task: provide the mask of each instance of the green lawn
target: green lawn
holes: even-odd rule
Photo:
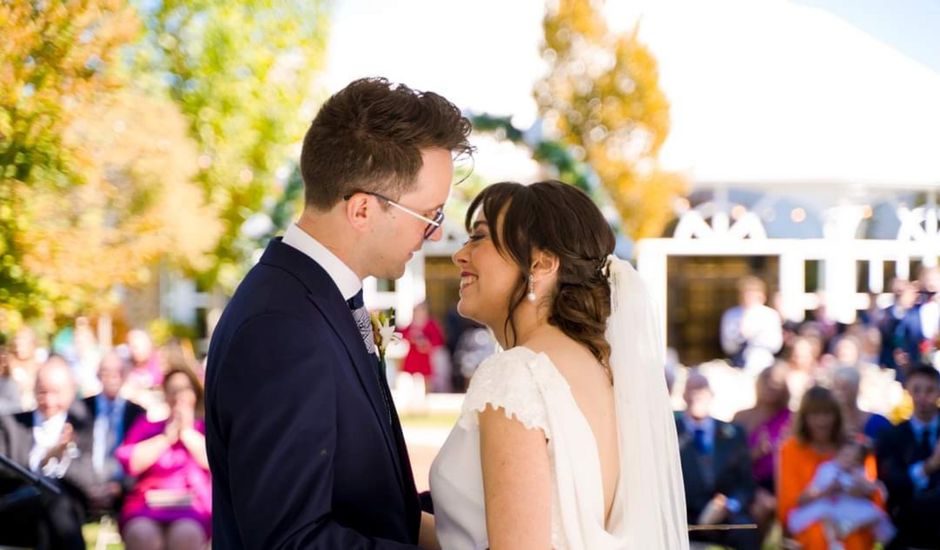
[[[426,428],[443,428],[448,429],[453,427],[456,423],[458,416],[457,414],[429,414],[423,415],[419,414],[401,415],[401,422],[403,427]]]
[[[87,550],[94,550],[97,538],[100,528],[100,524],[97,522],[83,525],[83,536],[86,543]],[[107,546],[107,550],[124,550],[124,546],[121,542],[117,544],[110,544]]]

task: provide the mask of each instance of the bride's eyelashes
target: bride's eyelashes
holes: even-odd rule
[[[468,236],[468,239],[462,244],[466,245],[472,242],[477,242],[486,238],[486,235],[481,233],[475,233],[477,234],[472,234]]]

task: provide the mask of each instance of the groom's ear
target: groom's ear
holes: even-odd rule
[[[362,193],[355,193],[349,197],[349,199],[344,201],[345,205],[344,209],[347,219],[353,227],[359,230],[363,230],[368,229],[369,217],[372,213],[371,211],[375,206],[375,202],[369,200],[369,195]]]
[[[560,260],[556,255],[550,252],[537,249],[533,251],[530,272],[538,279],[555,276],[560,268]]]

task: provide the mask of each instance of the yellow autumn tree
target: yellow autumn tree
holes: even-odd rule
[[[218,215],[205,207],[202,190],[192,182],[197,168],[197,147],[188,134],[188,122],[170,100],[151,98],[136,91],[121,71],[121,50],[139,36],[141,28],[134,9],[124,0],[65,0],[54,2],[13,1],[0,3],[0,161],[0,310],[14,311],[21,318],[67,317],[80,313],[107,312],[115,285],[136,285],[145,269],[158,259],[205,267],[205,252],[216,244],[219,233]]]
[[[57,302],[61,314],[108,310],[111,289],[116,285],[135,286],[146,281],[148,267],[158,260],[199,269],[209,264],[207,254],[215,245],[222,230],[217,211],[205,205],[202,190],[193,180],[197,169],[197,146],[188,136],[188,122],[173,102],[127,90],[101,97],[73,119],[62,138],[65,146],[82,152],[82,183],[51,193],[34,193],[29,204],[33,221],[29,238],[34,244],[22,263],[29,272],[42,278],[52,295],[69,299]]]
[[[90,104],[121,86],[113,71],[106,70],[117,61],[121,47],[135,37],[139,29],[137,19],[125,0],[67,0],[52,2],[13,1],[0,3],[0,128],[0,308],[14,311],[25,317],[44,315],[56,308],[55,281],[31,271],[29,265],[36,250],[47,245],[34,232],[37,223],[54,223],[56,213],[43,209],[41,204],[65,195],[83,180],[82,171],[86,161],[81,151],[64,144],[64,136],[73,120]]]
[[[636,28],[627,34],[610,32],[606,24],[598,2],[589,0],[558,0],[549,3],[543,23],[544,39],[542,54],[548,68],[547,75],[536,84],[534,95],[540,112],[550,129],[557,131],[560,139],[572,147],[578,157],[592,167],[620,213],[624,230],[634,239],[660,236],[673,215],[672,204],[675,197],[685,191],[686,185],[681,176],[660,170],[657,155],[669,132],[669,103],[659,86],[657,63],[649,49],[639,42]]]

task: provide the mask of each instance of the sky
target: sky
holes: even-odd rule
[[[615,30],[628,30],[641,15],[641,29],[661,61],[661,85],[672,102],[673,129],[660,158],[668,168],[730,181],[751,179],[759,171],[790,180],[834,177],[886,179],[908,170],[901,179],[918,180],[927,172],[940,183],[940,166],[926,159],[940,137],[940,103],[928,98],[940,89],[940,0],[607,0],[608,24]],[[529,128],[538,116],[530,90],[546,69],[539,56],[544,0],[337,0],[334,10],[325,83],[331,93],[360,76],[378,75],[440,93],[468,112],[511,115],[517,128]],[[491,178],[490,170],[507,164],[511,151],[499,157],[480,151],[477,170]],[[736,78],[742,79],[728,93],[719,88]],[[750,136],[759,132],[765,143],[761,150]],[[922,117],[920,105],[932,104],[935,110]],[[891,82],[908,83],[907,90],[892,89]],[[891,138],[906,135],[907,144]],[[779,154],[788,149],[792,158]],[[725,173],[734,164],[736,173]],[[714,129],[727,133],[713,136]]]
[[[539,55],[544,0],[397,0],[337,0],[334,9],[326,83],[332,92],[359,76],[382,75],[441,93],[465,109],[515,115],[521,126],[528,126],[535,118],[535,105],[531,98],[532,85],[544,71]],[[792,0],[796,4],[820,8],[833,14],[940,74],[940,0]],[[609,0],[607,4],[612,12],[630,13],[628,6],[641,6],[654,0]],[[782,0],[751,0],[775,3]]]
[[[940,0],[796,0],[798,4],[821,8],[834,14],[885,43],[891,45],[906,55],[940,73]]]
[[[534,121],[536,114],[530,90],[543,69],[539,59],[538,46],[541,39],[541,19],[544,8],[543,0],[476,0],[472,2],[431,0],[338,0],[335,5],[329,49],[326,85],[334,92],[356,77],[380,75],[405,83],[414,88],[434,91],[443,95],[465,110],[517,115],[520,126],[527,127]]]

